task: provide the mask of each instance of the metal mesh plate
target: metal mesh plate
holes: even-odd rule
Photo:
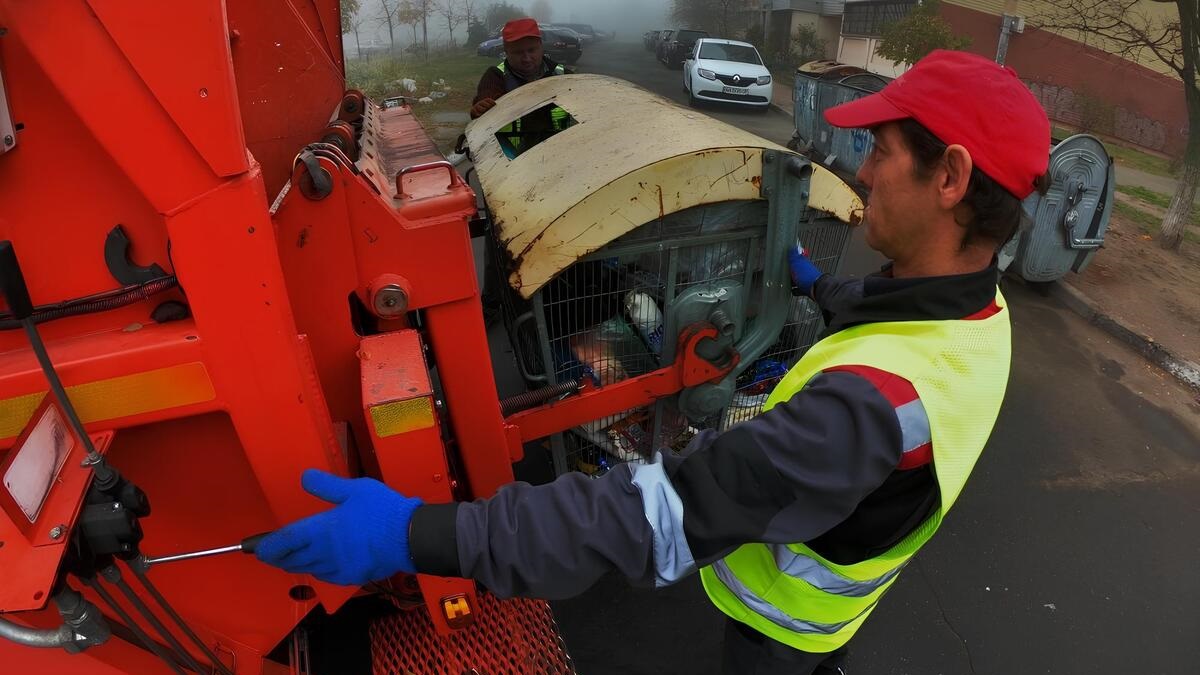
[[[501,600],[482,590],[478,593],[479,605],[474,624],[445,638],[437,634],[427,613],[421,609],[405,611],[375,620],[370,627],[373,675],[572,675],[576,672],[559,633],[550,608],[545,601],[522,599]]]

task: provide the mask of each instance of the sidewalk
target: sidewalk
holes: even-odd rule
[[[1054,286],[1054,295],[1073,311],[1135,350],[1185,384],[1200,392],[1200,247],[1186,240],[1178,253],[1165,251],[1135,224],[1114,213],[1111,220],[1104,247],[1083,274],[1070,273]]]
[[[772,107],[788,116],[790,118],[794,117],[793,94],[793,88],[786,84],[782,83],[775,79],[774,81]]]

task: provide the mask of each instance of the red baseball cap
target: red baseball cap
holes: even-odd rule
[[[542,39],[541,31],[535,19],[527,17],[508,21],[505,25],[502,32],[503,43],[511,43],[527,37],[536,37]]]
[[[879,92],[824,111],[825,118],[832,126],[846,128],[871,128],[887,122],[911,118],[918,122],[944,143],[964,146],[980,170],[1021,200],[1034,191],[1035,181],[1047,171],[1051,138],[1049,122],[1045,111],[1014,70],[977,55],[957,51],[935,50]]]

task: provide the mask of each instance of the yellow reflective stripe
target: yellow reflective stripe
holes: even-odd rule
[[[209,401],[215,399],[215,391],[203,363],[196,362],[66,387],[67,394],[84,424],[130,416]],[[20,435],[46,391],[0,400],[0,438],[11,438]]]
[[[20,434],[47,392],[44,391],[6,399],[0,401],[0,438],[13,438]]]
[[[429,396],[411,399],[378,405],[370,407],[370,412],[377,436],[383,438],[434,426],[434,418],[432,401]]]

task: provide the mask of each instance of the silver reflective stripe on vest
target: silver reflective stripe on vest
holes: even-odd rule
[[[802,580],[818,589],[828,593],[846,597],[865,597],[885,585],[897,576],[907,563],[906,561],[884,575],[874,579],[863,581],[856,581],[835,573],[811,557],[792,550],[785,545],[769,545],[777,566],[781,572],[791,577]]]
[[[926,411],[919,398],[894,408],[896,413],[902,433],[902,440],[903,452],[909,452],[931,442],[931,432],[929,419]]]
[[[631,483],[640,491],[645,515],[654,533],[653,554],[657,588],[675,583],[696,570],[696,564],[685,534],[683,524],[683,506],[679,496],[667,477],[666,477],[660,453],[653,464],[629,464],[632,475]]]
[[[872,603],[852,619],[838,623],[817,623],[794,618],[786,614],[748,589],[727,566],[724,560],[719,560],[711,566],[717,577],[740,601],[757,614],[781,627],[797,633],[830,635],[839,631],[872,609],[876,603]]]

